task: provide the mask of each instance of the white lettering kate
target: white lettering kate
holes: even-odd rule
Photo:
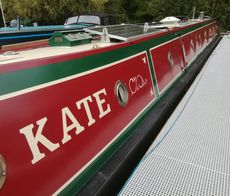
[[[61,108],[62,121],[62,125],[63,137],[60,144],[58,143],[53,143],[42,134],[45,125],[48,120],[46,116],[36,122],[38,128],[35,135],[33,134],[34,124],[31,124],[19,130],[21,134],[25,136],[33,156],[32,163],[33,165],[40,160],[45,157],[45,153],[41,152],[37,144],[40,143],[45,147],[52,152],[58,148],[59,148],[61,143],[64,144],[72,138],[70,134],[71,131],[75,131],[76,136],[77,135],[84,131],[85,127],[82,125],[80,123],[68,107]],[[92,126],[96,121],[93,117],[93,115],[90,109],[90,105],[93,101],[92,97],[95,99],[99,112],[98,118],[100,119],[107,115],[107,114],[111,112],[110,104],[106,104],[106,100],[102,97],[107,95],[106,90],[102,89],[94,93],[93,96],[88,96],[80,100],[75,103],[78,110],[82,110],[85,112],[88,119],[88,127]],[[68,125],[67,122],[71,122]]]

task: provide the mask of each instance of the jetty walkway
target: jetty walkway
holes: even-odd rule
[[[122,196],[160,195],[181,196],[224,196],[230,195],[230,36],[226,34],[213,52],[200,73],[157,137],[119,194]]]

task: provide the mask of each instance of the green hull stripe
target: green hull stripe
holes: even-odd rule
[[[18,91],[35,86],[46,83],[63,78],[80,73],[100,67],[104,65],[112,63],[136,54],[137,53],[144,51],[163,43],[192,31],[196,30],[196,29],[208,24],[207,22],[190,28],[176,32],[172,33],[137,44],[114,50],[90,56],[84,58],[76,59],[60,63],[50,64],[46,66],[34,67],[29,69],[23,70],[2,74],[0,76],[0,96],[10,93]]]

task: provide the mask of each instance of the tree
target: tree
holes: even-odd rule
[[[90,0],[77,0],[79,1],[73,0],[20,0],[22,1],[14,0],[2,0],[4,7],[6,18],[9,22],[11,19],[15,19],[17,15],[19,15],[24,18],[28,18],[33,20],[39,22],[39,24],[63,24],[66,18],[79,14],[92,12],[93,8],[93,2]]]
[[[91,0],[92,4],[92,10],[94,10],[96,12],[104,12],[105,6],[104,8],[105,3],[109,0]]]
[[[206,15],[208,15],[215,19],[219,22],[223,29],[228,30],[230,29],[230,0],[196,0],[192,1],[188,0],[148,0],[150,1],[142,0],[144,1],[139,1],[139,5],[137,10],[131,10],[136,13],[136,16],[146,16],[154,18],[158,20],[162,19],[167,16],[187,15],[187,16],[191,17],[192,15],[192,8],[196,6],[196,16],[198,16],[200,12],[200,11],[204,11]]]
[[[105,2],[105,12],[109,13],[118,14],[123,14],[125,11],[123,7],[122,6],[122,0],[107,0],[109,1]]]

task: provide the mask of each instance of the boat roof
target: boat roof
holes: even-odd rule
[[[108,37],[113,40],[108,43],[104,43],[99,40],[101,39],[94,40],[90,43],[81,45],[71,46],[56,46],[54,47],[46,45],[42,47],[36,48],[30,48],[26,50],[15,50],[10,47],[9,51],[5,50],[0,55],[0,67],[7,64],[12,63],[38,59],[42,58],[51,57],[62,55],[70,54],[74,53],[74,54],[86,51],[94,50],[98,48],[103,48],[118,44],[122,42],[131,41],[137,39],[146,37],[159,34],[163,32],[167,32],[168,30],[157,29],[151,26],[145,31],[143,27],[136,25],[126,24],[128,25],[115,25],[104,27],[97,27],[85,29],[86,32],[93,34],[99,35],[100,38],[103,34],[103,28],[107,28],[109,32]],[[187,26],[198,22],[190,22],[184,23],[181,27]],[[114,38],[117,41],[113,41]],[[111,34],[110,32],[111,29]]]

